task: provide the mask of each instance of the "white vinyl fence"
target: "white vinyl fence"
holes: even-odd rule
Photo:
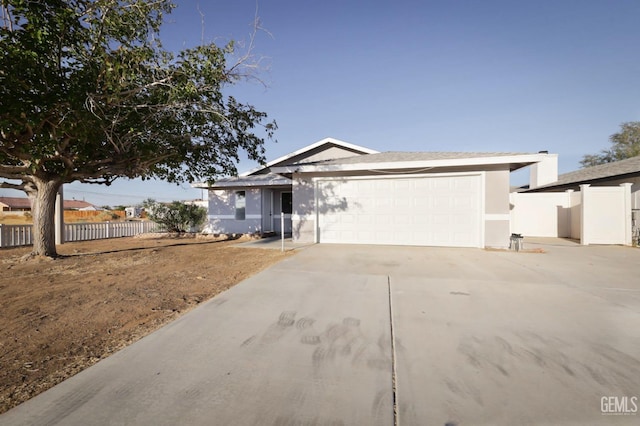
[[[147,221],[134,221],[130,222],[77,223],[69,224],[64,224],[65,234],[65,242],[81,241],[132,236],[143,233],[155,232],[160,230],[159,225],[153,222]],[[33,244],[33,234],[32,225],[8,225],[0,224],[0,248],[31,245]]]
[[[571,191],[552,193],[510,193],[511,213],[511,232],[530,237],[560,237],[578,239],[583,245],[594,244],[619,244],[628,245],[632,244],[632,218],[631,183],[625,183],[618,186],[599,186],[581,185],[578,192]]]

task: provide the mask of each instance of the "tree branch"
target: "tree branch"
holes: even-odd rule
[[[28,183],[24,182],[21,184],[15,184],[7,182],[0,182],[0,188],[7,189],[13,189],[23,191],[25,190],[27,184]]]
[[[16,166],[0,164],[0,176],[10,179],[21,179],[25,176],[23,175],[28,172],[28,167],[24,166]]]
[[[269,86],[260,78],[256,76],[255,71],[261,69],[263,61],[267,58],[261,56],[256,59],[254,53],[256,37],[259,31],[266,33],[269,37],[273,38],[273,35],[261,25],[260,19],[258,15],[258,6],[256,5],[254,20],[252,24],[252,31],[249,37],[249,41],[246,47],[246,52],[238,58],[234,64],[229,68],[227,70],[227,75],[239,79],[249,79],[257,81],[265,87]],[[241,72],[241,68],[249,71]],[[238,43],[244,48],[244,43]]]

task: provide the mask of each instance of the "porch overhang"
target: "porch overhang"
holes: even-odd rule
[[[277,174],[271,174],[236,177],[223,178],[218,180],[211,184],[205,182],[193,183],[193,187],[211,190],[221,190],[239,188],[262,188],[285,187],[290,187],[292,183],[291,179]]]

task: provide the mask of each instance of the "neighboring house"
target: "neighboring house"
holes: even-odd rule
[[[89,211],[96,211],[101,209],[85,201],[63,199],[63,209],[66,210]]]
[[[0,207],[2,211],[31,211],[31,203],[29,199],[25,197],[0,197]],[[85,201],[73,200],[64,200],[63,207],[64,205],[64,210],[78,210],[82,211],[93,210],[99,210],[97,207]]]
[[[556,181],[548,184],[533,188],[527,188],[519,192],[557,192],[569,190],[579,191],[580,185],[603,186],[614,186],[626,183],[631,183],[631,195],[632,209],[640,209],[640,156],[637,156],[623,160],[580,169],[575,171],[559,175]]]
[[[580,240],[582,244],[623,244],[640,243],[640,155],[627,159],[581,169],[560,175],[557,180],[543,185],[520,188],[510,197],[514,208],[512,212],[512,223],[514,231],[534,236],[568,237]]]
[[[532,177],[538,186],[557,179],[557,154],[426,152],[379,152],[331,138],[327,138],[236,177],[222,179],[209,186],[202,183],[193,186],[209,189],[209,222],[204,231],[212,233],[256,233],[281,232],[280,222],[284,214],[284,233],[291,233],[295,241],[302,242],[470,247],[508,247],[510,233],[509,172],[528,166],[532,166]]]
[[[0,210],[5,212],[14,211],[31,211],[31,204],[29,198],[19,197],[0,197]]]
[[[127,219],[136,218],[141,218],[144,210],[144,208],[135,206],[129,206],[124,209],[125,211],[125,216]]]

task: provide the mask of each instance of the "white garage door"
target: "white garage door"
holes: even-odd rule
[[[329,243],[375,244],[474,247],[481,247],[481,175],[459,175],[455,176],[362,179],[358,178],[317,180],[317,192],[318,242]]]

